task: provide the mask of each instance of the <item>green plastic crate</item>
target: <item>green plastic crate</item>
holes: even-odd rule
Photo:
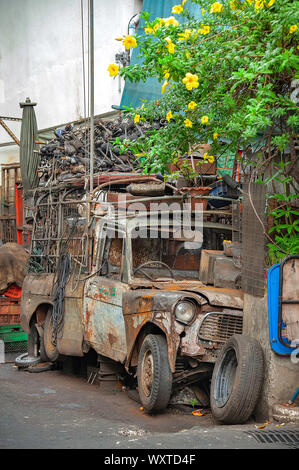
[[[4,341],[5,347],[5,352],[20,351],[26,351],[28,343],[28,334],[22,330],[21,325],[0,325],[0,340]]]

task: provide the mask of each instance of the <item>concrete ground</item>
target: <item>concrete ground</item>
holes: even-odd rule
[[[90,385],[83,377],[70,375],[61,370],[54,370],[38,373],[33,373],[15,368],[13,363],[0,364],[0,392],[1,400],[0,423],[0,449],[43,449],[47,448],[80,449],[235,449],[283,449],[299,447],[299,426],[290,424],[278,425],[274,422],[259,430],[255,429],[258,423],[251,421],[245,425],[227,426],[217,424],[209,411],[207,415],[201,417],[192,415],[192,408],[185,410],[168,409],[165,413],[154,416],[146,414],[140,407],[139,403],[129,398],[127,391],[123,391],[120,383],[116,381]]]

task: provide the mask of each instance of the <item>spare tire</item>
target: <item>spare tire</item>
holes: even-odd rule
[[[255,339],[244,335],[234,335],[224,345],[217,358],[213,372],[210,393],[210,405],[213,416],[219,421],[225,424],[241,424],[246,422],[251,415],[257,403],[258,398],[260,394],[263,382],[263,352],[259,342]]]
[[[35,365],[41,362],[41,360],[39,356],[35,357],[36,356],[29,356],[28,353],[23,353],[15,359],[15,365],[19,367],[20,368],[27,368],[32,365]]]

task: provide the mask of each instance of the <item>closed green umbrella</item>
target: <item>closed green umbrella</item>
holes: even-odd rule
[[[20,166],[23,186],[25,193],[27,189],[32,189],[38,186],[38,176],[37,171],[39,164],[39,155],[36,150],[36,146],[35,142],[37,138],[37,125],[34,107],[37,103],[32,103],[28,97],[25,102],[19,104],[21,108],[23,108],[20,142]]]

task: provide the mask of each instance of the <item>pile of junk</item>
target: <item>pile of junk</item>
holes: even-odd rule
[[[179,192],[197,196],[203,194],[207,200],[200,200],[203,204],[203,209],[220,209],[231,204],[232,199],[238,199],[240,186],[234,179],[236,175],[235,160],[229,169],[225,159],[224,169],[219,177],[219,166],[216,159],[213,163],[209,163],[204,160],[204,154],[211,149],[209,145],[196,145],[187,158],[179,158],[176,164],[169,164],[170,175],[176,173],[176,177],[168,178],[169,185],[163,185],[163,178],[161,174],[151,175],[158,178],[160,184],[149,188],[135,188],[136,194],[150,196],[162,195],[164,190],[168,194]],[[38,169],[39,187],[48,187],[65,182],[77,182],[90,174],[90,127],[89,122],[83,122],[78,126],[69,124],[54,131],[54,138],[39,146],[39,165]],[[95,176],[105,173],[126,174],[138,173],[140,177],[142,172],[139,159],[131,152],[126,150],[127,143],[131,141],[142,140],[148,132],[165,127],[167,123],[166,119],[156,120],[151,123],[144,121],[136,123],[130,118],[119,115],[113,118],[99,118],[95,120],[94,131],[94,157],[93,172]],[[186,166],[192,172],[192,177],[186,177]],[[206,198],[209,194],[212,198]]]
[[[54,133],[55,137],[46,144],[40,147],[40,164],[38,172],[40,179],[40,186],[47,186],[49,183],[65,181],[74,178],[79,178],[83,175],[88,174],[90,169],[90,126],[87,124],[80,127],[74,127],[71,123],[61,129],[57,129]],[[135,123],[130,118],[118,118],[109,120],[97,119],[94,126],[94,172],[124,172],[129,173],[137,170],[139,162],[133,154],[123,152],[124,145],[127,140],[133,141],[141,137],[144,137],[146,132],[151,129],[158,129],[165,125],[164,121],[157,121],[152,124],[145,122]]]

